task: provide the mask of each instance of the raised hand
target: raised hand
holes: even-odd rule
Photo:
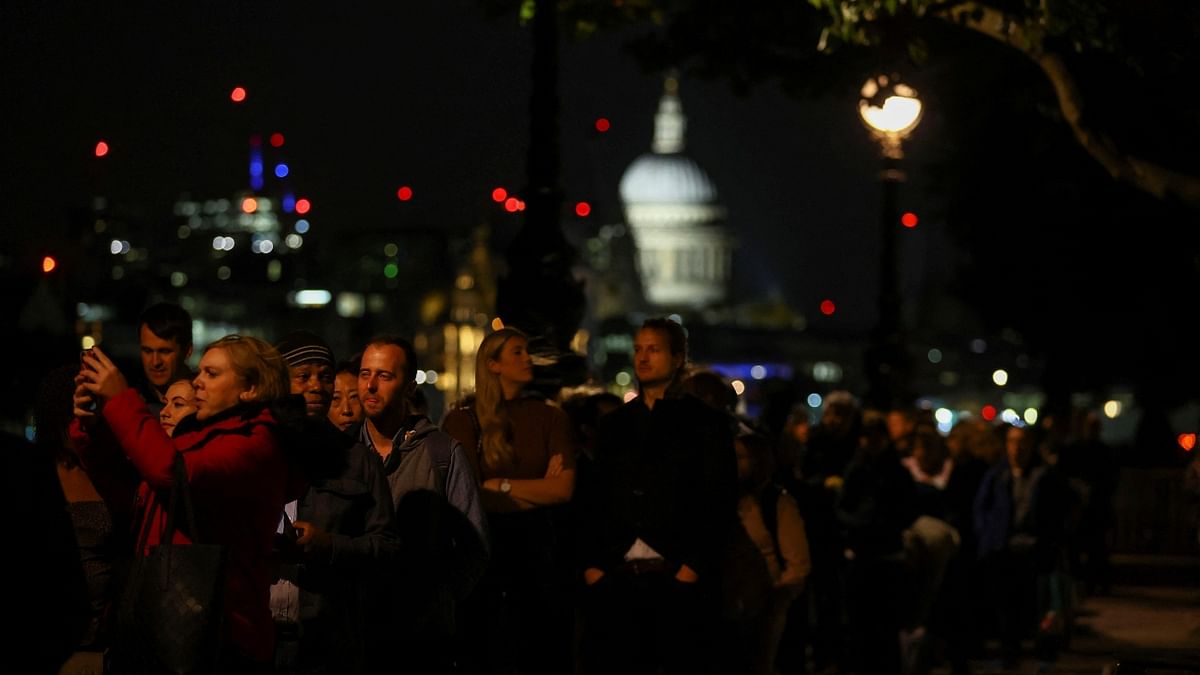
[[[77,378],[78,386],[90,393],[101,406],[128,388],[126,380],[121,372],[111,360],[98,346],[86,352],[81,358],[82,364],[80,374]]]

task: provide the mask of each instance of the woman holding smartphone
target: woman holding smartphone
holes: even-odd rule
[[[293,478],[280,441],[280,423],[269,404],[289,393],[286,365],[277,350],[257,338],[230,335],[206,347],[194,385],[196,412],[178,421],[172,438],[162,427],[108,356],[98,348],[84,355],[82,368],[76,379],[73,436],[87,470],[122,475],[132,466],[137,476],[126,486],[140,516],[139,531],[147,534],[144,555],[161,541],[167,518],[164,501],[171,492],[175,457],[182,453],[193,499],[197,529],[203,542],[225,545],[230,558],[224,601],[223,672],[270,673],[275,633],[267,599],[272,576],[268,560],[279,515],[287,501],[298,497],[303,483]],[[193,534],[177,531],[173,543],[191,543]],[[94,413],[87,405],[94,400],[97,405]]]

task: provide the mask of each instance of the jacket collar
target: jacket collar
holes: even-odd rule
[[[175,432],[179,435],[202,431],[223,423],[230,419],[244,422],[263,416],[270,417],[266,407],[262,402],[247,402],[238,404],[220,412],[204,420],[199,420],[195,413],[184,418],[177,424]]]

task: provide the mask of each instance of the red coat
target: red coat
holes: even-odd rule
[[[160,542],[165,529],[175,453],[183,453],[191,487],[197,526],[204,542],[226,545],[230,561],[225,600],[227,641],[255,660],[271,661],[274,647],[274,629],[269,607],[269,587],[273,580],[269,561],[274,535],[284,504],[299,495],[278,442],[274,430],[277,423],[268,408],[239,406],[204,422],[180,426],[174,439],[168,436],[135,390],[129,389],[107,402],[100,412],[108,427],[97,426],[90,435],[75,420],[70,431],[86,469],[100,477],[108,500],[136,500],[135,516],[148,528],[146,550]],[[190,538],[177,530],[174,543],[190,543]],[[160,499],[164,508],[155,508]]]

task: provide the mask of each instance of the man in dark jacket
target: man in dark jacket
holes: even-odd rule
[[[724,417],[693,397],[679,393],[678,379],[686,360],[686,338],[680,325],[665,319],[649,319],[635,337],[635,368],[641,389],[640,396],[601,419],[594,469],[577,494],[581,514],[580,553],[587,588],[584,657],[586,673],[654,673],[660,666],[668,673],[706,673],[716,661],[709,647],[718,608],[716,598],[718,555],[736,526],[736,462],[730,431]]]
[[[283,565],[283,579],[272,587],[271,601],[277,627],[277,673],[367,673],[366,625],[369,585],[363,581],[395,558],[397,545],[393,506],[380,457],[330,423],[327,416],[332,396],[334,368],[333,354],[321,338],[305,331],[294,331],[276,345],[288,364],[292,394],[303,396],[311,443],[323,456],[303,459],[310,472],[310,487],[299,501],[288,504],[281,525],[281,547],[293,563]]]

